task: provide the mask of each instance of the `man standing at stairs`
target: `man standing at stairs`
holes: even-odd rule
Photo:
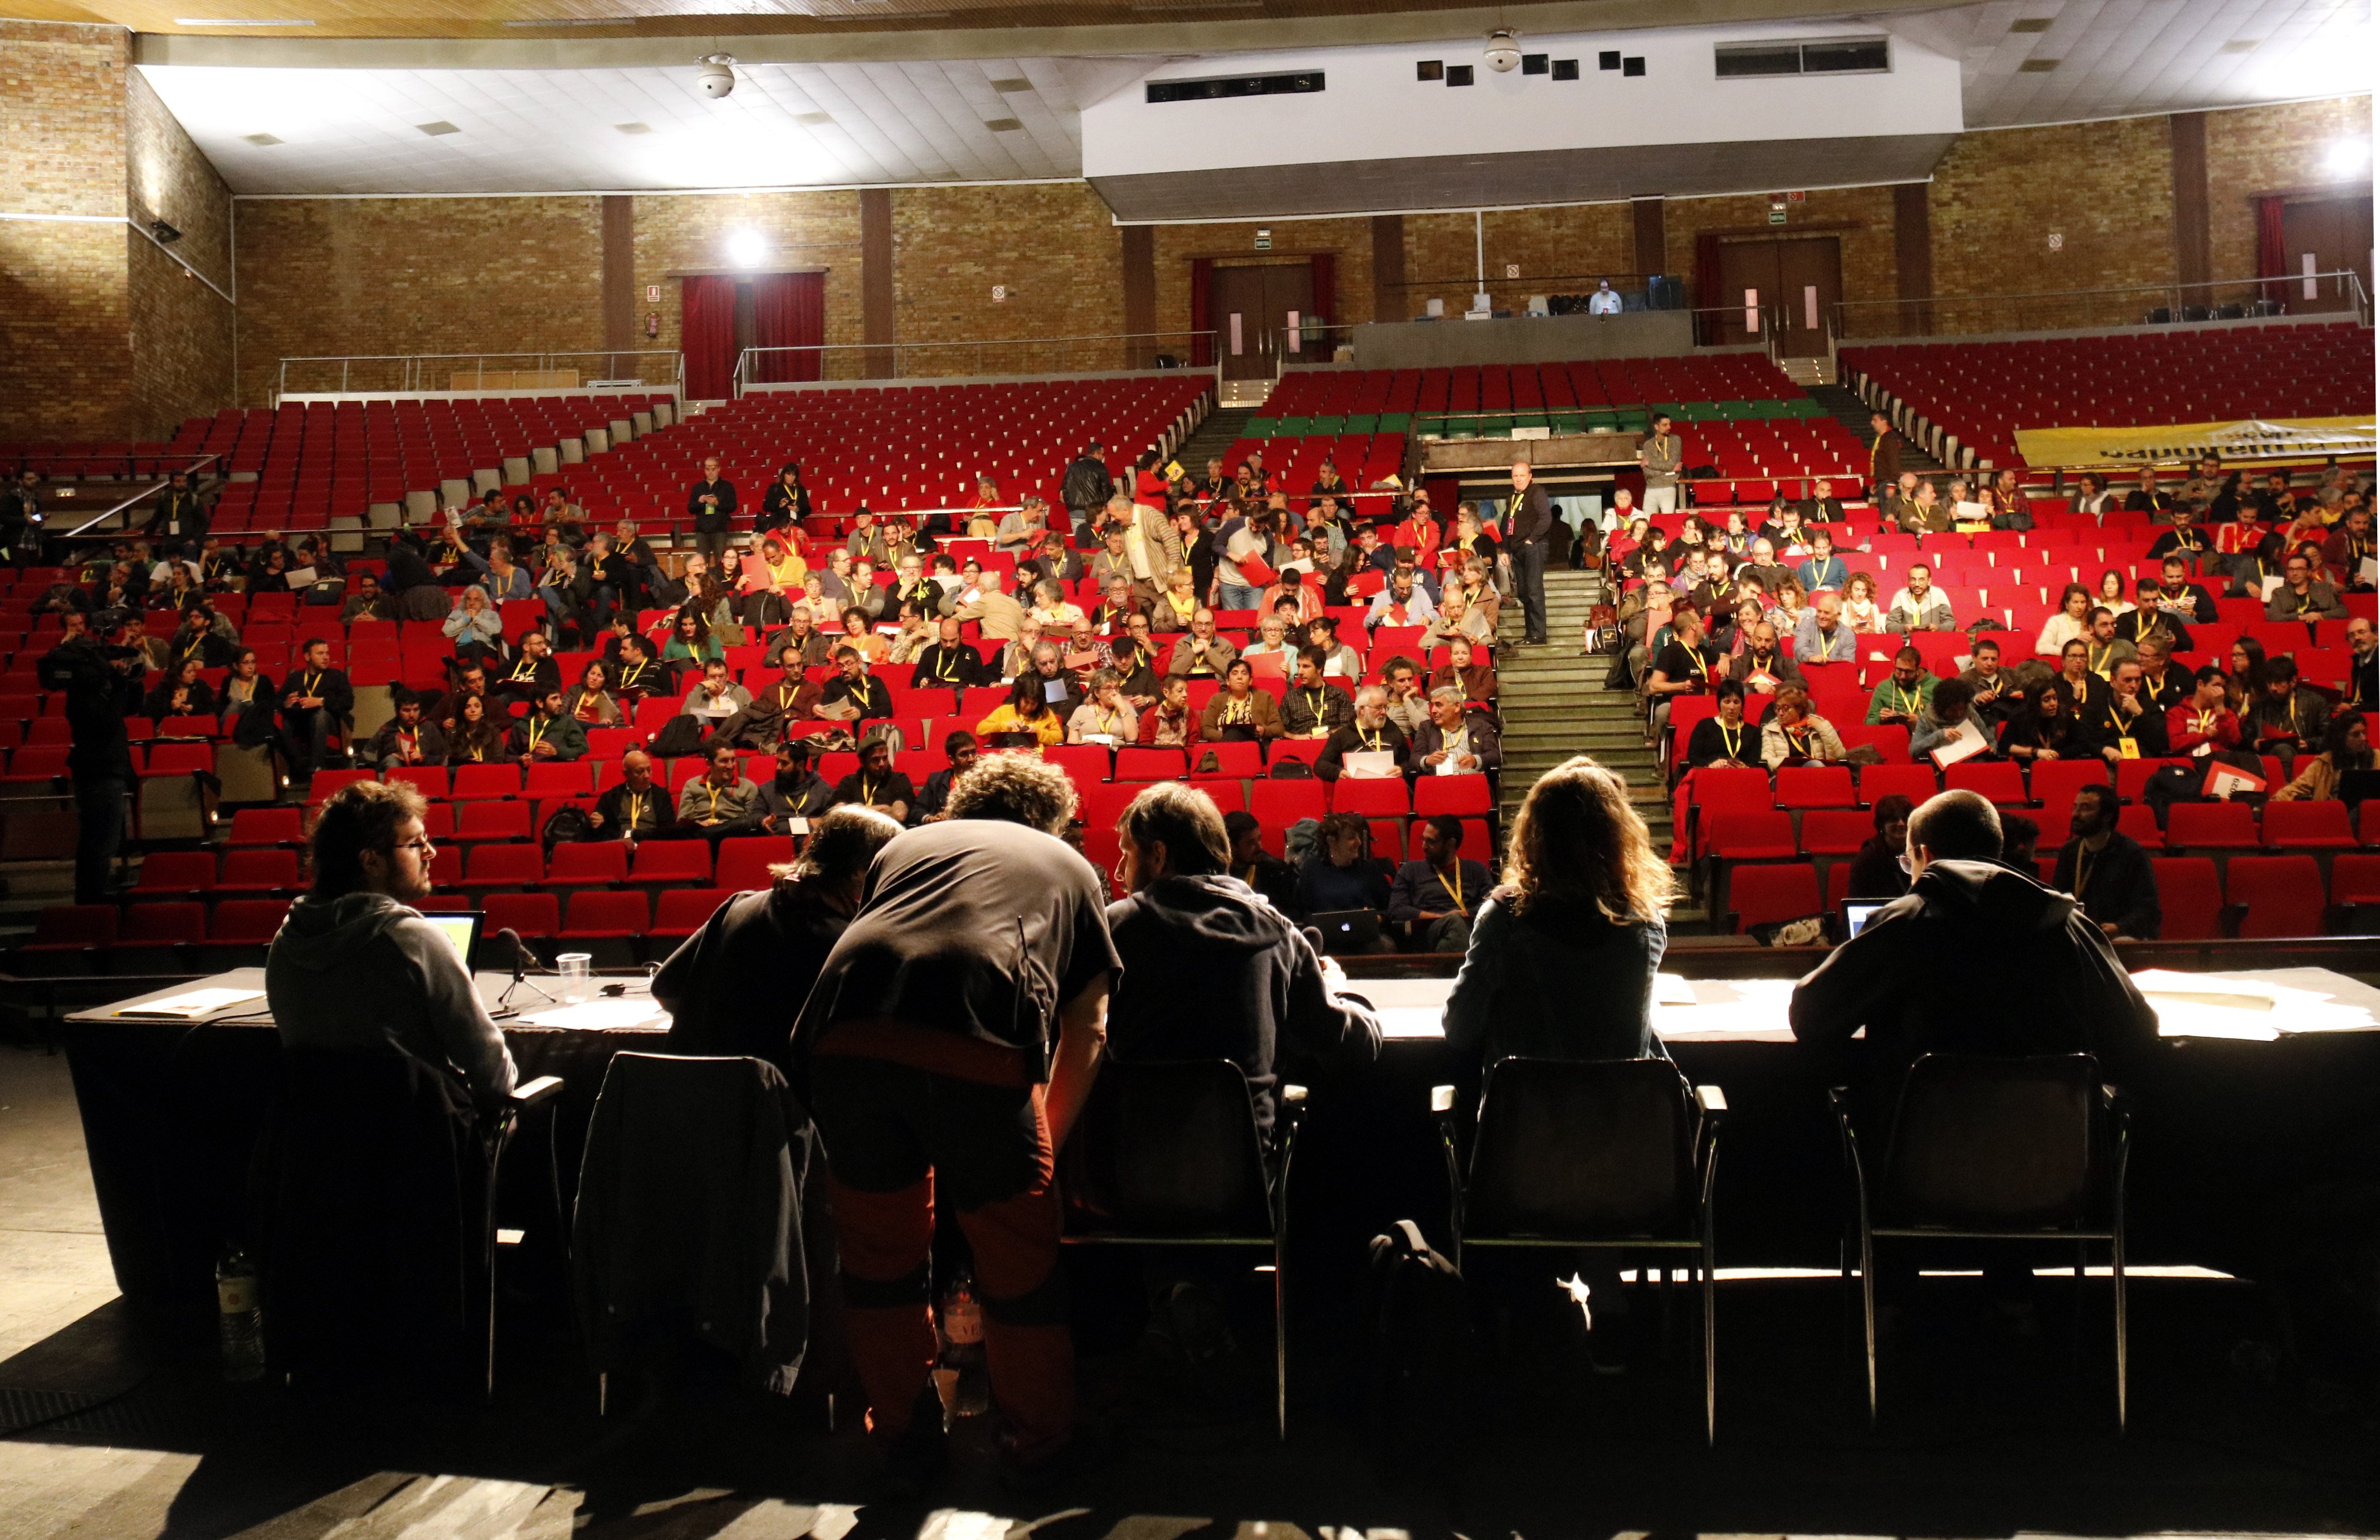
[[[1544,581],[1548,539],[1554,521],[1550,501],[1544,488],[1534,485],[1533,468],[1527,460],[1516,459],[1512,466],[1512,490],[1507,503],[1506,541],[1524,619],[1524,645],[1540,646],[1548,642]]]
[[[1906,443],[1892,426],[1889,418],[1882,410],[1871,413],[1871,424],[1876,433],[1871,451],[1871,472],[1869,479],[1873,496],[1880,505],[1898,482],[1901,474],[1901,454]]]

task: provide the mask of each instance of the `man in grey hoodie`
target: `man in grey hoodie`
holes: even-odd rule
[[[516,1073],[500,1032],[477,995],[468,968],[442,932],[407,905],[430,894],[434,849],[422,826],[425,799],[408,783],[359,782],[344,787],[324,805],[313,836],[313,888],[294,903],[270,951],[266,973],[267,1000],[283,1043],[289,1048],[407,1056],[459,1074],[482,1109],[501,1101],[514,1087]]]
[[[1313,1068],[1373,1061],[1380,1051],[1379,1025],[1368,1009],[1334,995],[1323,960],[1302,930],[1229,871],[1232,849],[1221,815],[1205,793],[1181,782],[1158,782],[1139,794],[1120,819],[1120,877],[1130,895],[1108,906],[1108,927],[1124,969],[1110,1009],[1108,1052],[1119,1061],[1229,1058],[1246,1074],[1262,1127],[1273,1122],[1277,1059],[1287,1056]]]

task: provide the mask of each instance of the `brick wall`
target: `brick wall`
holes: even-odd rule
[[[1530,295],[1592,292],[1599,276],[1633,269],[1633,210],[1626,202],[1488,212],[1477,231],[1471,214],[1411,215],[1405,219],[1407,286],[1388,313],[1408,318],[1425,313],[1428,298],[1443,299],[1448,314],[1460,316],[1470,306],[1484,237],[1487,287],[1498,309],[1524,309]],[[1520,267],[1518,277],[1506,276],[1508,266]]]
[[[2310,190],[2334,183],[2325,160],[2329,146],[2340,138],[2369,141],[2373,132],[2373,99],[2369,95],[2209,114],[2206,121],[2212,274],[2220,279],[2255,274],[2257,243],[2254,195],[2302,188]],[[2340,193],[2372,194],[2372,182],[2367,170],[2357,186],[2339,188]]]
[[[601,200],[589,197],[505,199],[246,200],[238,209],[240,405],[267,404],[285,358],[385,354],[505,354],[599,349],[602,346]],[[338,389],[335,375],[291,373],[290,389]],[[356,388],[400,388],[394,377],[355,380]],[[444,389],[445,380],[432,378],[421,385]]]
[[[1369,320],[1373,285],[1370,221],[1366,218],[1285,221],[1261,225],[1256,223],[1157,226],[1152,240],[1156,285],[1156,328],[1161,333],[1186,333],[1191,323],[1191,261],[1199,257],[1210,258],[1222,266],[1307,263],[1315,253],[1333,255],[1333,305],[1327,319],[1334,322]],[[1259,251],[1255,245],[1258,228],[1271,230],[1272,249]],[[1166,340],[1169,349],[1187,346],[1186,338]]]
[[[2171,282],[2176,273],[2169,127],[2163,116],[1967,134],[1957,140],[1937,167],[1929,200],[1936,295],[1944,297],[2017,294]],[[2061,235],[2062,249],[2050,250],[2047,236]]]
[[[1087,183],[898,189],[891,193],[894,247],[895,337],[903,344],[1113,335],[1123,332],[1121,233]],[[905,349],[900,364],[905,372],[951,375],[1042,369],[1073,371],[1125,368],[1123,346],[1114,343],[1075,343],[1050,348]],[[992,286],[1003,285],[1006,298],[994,302]]]
[[[857,192],[710,195],[638,195],[634,203],[636,288],[639,346],[676,349],[680,345],[680,280],[685,274],[735,271],[726,245],[731,236],[748,229],[760,236],[766,256],[756,272],[824,271],[824,339],[829,346],[859,344],[865,340],[860,271],[860,216]],[[642,316],[657,309],[662,319],[659,340],[642,339]],[[830,355],[831,366],[847,373],[857,355]],[[660,300],[648,303],[644,294],[650,285],[660,287]]]
[[[188,416],[212,412],[232,400],[236,319],[231,302],[138,234],[128,230],[131,373],[130,411],[138,436],[167,440]],[[162,219],[182,232],[172,252],[220,288],[230,288],[232,203],[228,188],[137,69],[126,75],[128,212],[144,224]]]

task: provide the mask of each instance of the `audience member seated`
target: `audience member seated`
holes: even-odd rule
[[[531,711],[516,721],[506,738],[505,753],[525,766],[543,762],[570,762],[584,758],[589,748],[584,728],[565,708],[563,692],[558,687],[549,691],[537,701]]]
[[[422,721],[422,705],[419,697],[400,689],[395,704],[396,715],[378,730],[365,750],[365,762],[384,770],[410,766],[439,766],[448,762],[447,736],[439,725]]]
[[[917,794],[907,775],[892,768],[891,741],[880,734],[872,734],[859,745],[859,765],[833,789],[836,805],[866,806],[882,813],[898,822],[905,822]]]
[[[1847,753],[1836,729],[1828,720],[1813,711],[1807,692],[1794,685],[1779,690],[1761,733],[1761,763],[1772,772],[1782,767],[1818,764],[1841,764]]]
[[[2048,617],[2037,637],[2034,649],[2037,654],[2058,655],[2069,642],[2086,637],[2090,630],[2091,597],[2088,589],[2080,584],[2069,584],[2062,589],[2058,612]]]
[[[2333,714],[2325,727],[2320,753],[2302,757],[2292,780],[2271,794],[2274,801],[2336,800],[2339,797],[2339,779],[2350,770],[2370,770],[2374,765],[2374,756],[2363,714],[2340,712]]]
[[[1461,952],[1467,949],[1475,915],[1493,885],[1488,867],[1479,861],[1462,858],[1463,832],[1460,819],[1440,814],[1426,820],[1423,835],[1424,858],[1401,864],[1393,880],[1385,916],[1391,926],[1421,952],[1434,953]]]
[[[1207,741],[1264,741],[1281,736],[1283,727],[1278,705],[1269,692],[1254,687],[1252,667],[1245,659],[1235,659],[1225,667],[1223,687],[1211,696],[1200,717],[1201,738]]]
[[[1411,740],[1411,769],[1415,775],[1482,773],[1495,778],[1502,769],[1500,734],[1491,714],[1468,708],[1463,693],[1450,685],[1430,692],[1430,717]]]
[[[1228,642],[1218,637],[1213,612],[1201,606],[1194,614],[1188,636],[1176,641],[1167,673],[1183,678],[1221,678],[1237,655]]]
[[[185,658],[144,697],[142,713],[155,722],[173,717],[215,715],[217,710],[214,694],[202,676],[204,665],[199,657]]]
[[[2266,619],[2273,622],[2345,619],[2349,615],[2346,604],[2335,587],[2315,575],[2313,564],[2306,555],[2292,553],[2283,562],[2283,583],[2273,590],[2265,605]]]
[[[919,825],[943,821],[948,816],[947,806],[953,784],[977,761],[978,750],[975,735],[963,730],[946,734],[941,746],[947,760],[945,769],[930,771],[911,809],[911,824]]]
[[[2162,758],[2169,752],[2165,714],[2157,709],[2143,689],[2143,673],[2138,660],[2128,660],[2116,665],[2107,697],[2093,713],[2077,721],[2082,747],[2105,759],[2111,768],[2125,759]]]
[[[730,745],[714,744],[707,750],[707,773],[686,782],[677,804],[677,822],[717,843],[722,838],[757,832],[758,785],[740,773],[736,752]]]
[[[1802,612],[1792,637],[1792,652],[1797,663],[1817,664],[1857,661],[1856,632],[1843,620],[1841,597],[1833,590],[1816,591],[1808,608]]]
[[[501,697],[531,701],[541,698],[548,691],[562,688],[561,673],[545,634],[533,628],[522,632],[514,660],[508,667],[502,666],[501,656],[489,661],[498,665],[491,670],[492,687]]]
[[[1251,814],[1236,810],[1222,816],[1231,853],[1226,871],[1282,913],[1293,917],[1303,917],[1298,902],[1299,877],[1295,867],[1262,848],[1260,822]]]
[[[2313,754],[2323,743],[2332,713],[2327,697],[2313,687],[2300,684],[2297,664],[2289,655],[2264,659],[2262,689],[2246,714],[2245,725],[2252,737],[2252,751],[2278,758],[2285,775],[2295,775],[2295,762],[2301,754]]]
[[[1956,623],[1949,597],[1932,586],[1932,570],[1928,563],[1913,563],[1907,571],[1907,586],[1894,596],[1886,612],[1886,628],[1896,633],[1955,630]]]
[[[492,712],[490,697],[483,693],[467,693],[458,697],[455,715],[446,724],[449,765],[488,763],[506,757],[508,731],[497,715]]]
[[[596,838],[624,840],[632,845],[642,838],[662,836],[674,830],[677,819],[665,789],[653,783],[654,760],[643,749],[632,748],[621,758],[623,782],[603,791],[588,815]]]
[[[1865,717],[1866,725],[1898,724],[1910,730],[1913,735],[1941,681],[1924,668],[1922,656],[1914,647],[1904,646],[1895,653],[1890,674],[1875,687]]]
[[[1391,755],[1396,773],[1406,773],[1411,764],[1411,744],[1405,733],[1388,718],[1387,692],[1378,685],[1363,685],[1355,692],[1353,721],[1332,733],[1314,763],[1315,774],[1323,781],[1335,782],[1345,770],[1345,756],[1357,753]]]
[[[1390,880],[1369,851],[1369,830],[1365,820],[1356,815],[1333,813],[1320,820],[1317,853],[1307,858],[1300,869],[1297,906],[1302,915],[1385,910],[1390,895]]]
[[[304,648],[304,662],[283,683],[282,719],[294,772],[309,776],[325,766],[331,736],[346,734],[354,707],[354,691],[345,672],[330,667],[329,645],[320,638],[309,638]]]
[[[1229,1059],[1246,1075],[1260,1127],[1273,1122],[1277,1069],[1293,1064],[1303,1072],[1372,1061],[1379,1054],[1379,1025],[1366,1008],[1335,992],[1343,978],[1290,918],[1233,873],[1224,820],[1205,793],[1181,782],[1158,782],[1140,792],[1120,818],[1118,879],[1129,895],[1108,905],[1108,927],[1123,970],[1108,1012],[1108,1052],[1121,1062]]]
[[[864,879],[878,852],[902,831],[899,824],[868,808],[838,806],[819,816],[798,860],[771,867],[771,886],[731,898],[662,964],[651,981],[653,997],[673,1016],[666,1045],[674,1055],[761,1058],[794,1077],[793,1030],[809,989],[860,903]]]
[[[1906,819],[1906,856],[1913,878],[1909,891],[1871,916],[1860,933],[1837,948],[1793,991],[1789,1017],[1797,1040],[1835,1050],[1864,1027],[1879,1076],[1897,1074],[1928,1051],[2010,1056],[2091,1051],[2112,1077],[2140,1064],[2156,1042],[2156,1016],[2127,976],[2104,932],[2073,898],[1998,863],[2004,839],[1991,803],[1973,792],[1949,791],[1933,797]],[[1976,959],[1988,959],[1995,976],[2023,982],[2025,1009],[2010,1010],[2005,991],[1971,987]]]
[[[1676,610],[1671,620],[1672,638],[1654,655],[1645,691],[1651,698],[1651,734],[1657,744],[1666,736],[1672,701],[1679,696],[1709,692],[1723,673],[1720,650],[1704,639],[1701,616],[1690,607]]]
[[[1296,676],[1280,704],[1283,737],[1322,741],[1353,720],[1353,700],[1348,692],[1325,683],[1326,652],[1318,647],[1306,646],[1296,656]]]
[[[1961,678],[1939,681],[1911,730],[1910,755],[1917,760],[1949,746],[1954,738],[1965,732],[1980,736],[1988,754],[1995,738],[1987,726],[1977,719],[1971,709],[1972,690]]]
[[[1168,675],[1160,685],[1159,703],[1139,717],[1137,743],[1150,746],[1192,746],[1200,741],[1202,729],[1199,714],[1188,709],[1188,680],[1183,675]]]
[[[1064,721],[1047,702],[1042,682],[1031,672],[1019,675],[1011,689],[1009,699],[978,721],[975,730],[990,747],[1049,746],[1063,743],[1066,730]]]
[[[775,747],[776,770],[770,782],[759,784],[755,812],[760,831],[770,834],[795,834],[795,823],[801,820],[815,820],[836,803],[836,789],[814,770],[815,755],[812,744],[806,738],[787,738]]]
[[[1498,680],[1493,663],[1483,659],[1471,640],[1458,636],[1447,644],[1447,660],[1431,672],[1427,687],[1429,692],[1451,686],[1460,689],[1467,700],[1485,706],[1493,704],[1498,695]]]
[[[2155,870],[2145,848],[2117,829],[2120,805],[2112,786],[2092,783],[2077,790],[2070,817],[2071,837],[2060,849],[2051,884],[2059,891],[2077,896],[2086,915],[2109,939],[2157,940],[2162,923]]]
[[[500,1031],[482,1004],[467,967],[444,934],[409,906],[430,896],[435,851],[423,828],[424,798],[404,782],[363,782],[343,787],[322,806],[311,840],[311,888],[293,903],[272,945],[265,972],[266,999],[281,1043],[288,1048],[407,1057],[463,1080],[476,1104],[488,1109],[513,1090],[516,1071]]]
[[[1777,628],[1765,618],[1745,628],[1747,644],[1734,655],[1729,669],[1729,678],[1744,684],[1748,689],[1760,694],[1773,694],[1780,685],[1800,685],[1806,682],[1793,657],[1779,649]]]
[[[1089,698],[1075,709],[1068,723],[1066,741],[1071,744],[1096,742],[1114,746],[1138,742],[1138,712],[1123,696],[1120,680],[1112,670],[1097,670],[1090,677]]]
[[[868,1400],[866,1426],[905,1479],[922,1481],[940,1461],[940,1417],[912,1425],[935,1352],[929,1262],[936,1203],[953,1212],[970,1247],[984,1312],[992,1397],[1006,1428],[1010,1470],[1029,1481],[1066,1455],[1074,1429],[1074,1360],[1057,1271],[1062,1214],[1050,1174],[1096,1075],[1111,988],[1121,964],[1107,930],[1104,880],[1059,834],[1074,815],[1074,791],[1059,768],[1016,755],[987,756],[953,788],[947,821],[910,832],[878,853],[861,907],[832,951],[797,1024],[795,1055],[808,1065],[808,1098],[828,1154],[831,1196],[842,1250],[845,1326]]]
[[[1754,766],[1757,758],[1758,730],[1744,721],[1747,688],[1738,680],[1721,680],[1714,693],[1716,714],[1696,723],[1688,740],[1682,762],[1688,768]]]
[[[1907,824],[1914,805],[1909,797],[1893,793],[1877,798],[1871,810],[1876,833],[1855,853],[1848,872],[1846,896],[1858,899],[1896,898],[1909,891],[1910,874],[1905,860]]]

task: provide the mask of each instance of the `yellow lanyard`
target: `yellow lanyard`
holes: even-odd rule
[[[1325,713],[1324,703],[1328,691],[1327,685],[1323,690],[1304,692],[1310,712],[1318,725],[1323,721]]]
[[[1785,735],[1795,757],[1807,758],[1809,753],[1809,734],[1807,730],[1789,729],[1785,729]]]
[[[536,660],[524,655],[508,678],[508,682],[525,682],[534,678]]]
[[[639,662],[628,670],[622,677],[621,686],[624,690],[635,687],[649,665],[644,662]]]
[[[706,780],[704,783],[709,802],[708,811],[710,816],[715,818],[718,810],[718,801],[721,788]]]
[[[642,794],[630,791],[627,796],[625,826],[632,832],[640,821],[644,800]]]
[[[2196,712],[2194,729],[2199,735],[2211,738],[2214,734],[2216,717],[2216,713],[2209,709]]]
[[[1715,718],[1714,721],[1727,751],[1727,758],[1741,759],[1740,746],[1743,730],[1740,724],[1731,734],[1724,722]]]
[[[1385,735],[1376,729],[1367,734],[1359,725],[1357,729],[1359,740],[1366,749],[1375,752],[1385,751]]]
[[[1896,680],[1893,684],[1894,697],[1897,709],[1913,715],[1923,699],[1922,688],[1913,695],[1904,696],[1902,687]]]
[[[186,660],[200,654],[203,647],[206,638],[202,634],[198,639],[183,649],[181,657]]]
[[[1222,721],[1229,724],[1244,724],[1251,721],[1253,696],[1235,698],[1228,697]]]
[[[1830,661],[1831,649],[1835,639],[1834,636],[1822,630],[1817,630],[1816,635],[1820,648],[1820,656],[1817,661],[1824,662]]]
[[[542,722],[540,719],[531,717],[525,724],[525,730],[528,741],[528,746],[532,752],[540,741],[548,725]]]
[[[863,772],[860,781],[860,794],[859,802],[864,806],[873,806],[875,802],[874,785]]]
[[[1441,887],[1453,900],[1457,912],[1468,914],[1463,900],[1462,876],[1459,860],[1455,866],[1454,881],[1450,885],[1444,873],[1437,873],[1437,879]]]
[[[790,710],[802,687],[798,685],[789,685],[787,682],[781,680],[772,694],[780,713]]]

